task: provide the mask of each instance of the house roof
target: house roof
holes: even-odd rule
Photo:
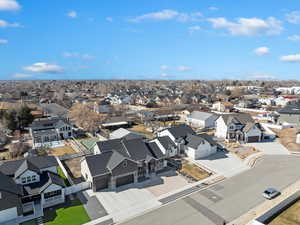
[[[139,138],[143,138],[145,137],[144,135],[134,131],[129,130],[122,128],[120,128],[110,133],[110,135],[118,138],[124,138],[128,140]]]
[[[176,138],[174,139],[183,138],[185,137],[189,134],[195,134],[195,133],[192,128],[184,124],[182,125],[172,126],[171,128],[167,128],[167,130]]]
[[[152,156],[149,151],[145,142],[141,139],[135,139],[131,140],[122,140],[125,147],[130,156],[130,158],[136,161],[147,160],[149,160]]]
[[[169,149],[170,147],[174,147],[176,146],[174,142],[173,142],[169,136],[162,136],[164,137],[159,137],[157,138],[158,140],[165,149]]]
[[[206,120],[211,117],[214,117],[216,120],[218,116],[214,114],[206,112],[198,111],[194,111],[187,117],[199,120]]]
[[[19,196],[21,196],[23,194],[22,190],[22,186],[15,183],[15,181],[10,177],[0,172],[0,195],[1,193],[0,202],[0,211],[11,208],[16,207],[21,205],[21,202]]]
[[[289,104],[282,108],[278,110],[278,113],[283,114],[293,114],[300,115],[300,103],[292,103],[290,104]]]
[[[152,142],[150,142],[146,145],[148,145],[151,152],[154,157],[158,159],[164,158],[164,155],[157,144],[158,143]]]
[[[43,172],[40,176],[40,181],[26,185],[23,186],[24,191],[25,195],[34,195],[42,193],[45,189],[47,189],[50,185],[55,184],[62,187],[65,187],[65,184],[63,179],[58,175],[48,171],[47,172]]]
[[[228,123],[234,122],[235,119],[236,121],[242,123],[240,124],[254,123],[254,121],[251,115],[247,113],[232,113],[230,114],[222,114],[221,116],[223,119],[225,123],[226,124],[230,124]]]
[[[6,175],[12,176],[19,175],[28,169],[34,171],[50,167],[55,167],[59,166],[54,156],[33,156],[35,157],[30,157],[25,159],[13,161],[8,161],[0,163],[0,172],[4,173]]]
[[[68,115],[68,109],[67,109],[62,106],[55,103],[49,103],[51,104],[46,103],[48,104],[40,104],[40,106],[44,112],[45,111],[48,114],[55,116],[63,117],[67,117]]]

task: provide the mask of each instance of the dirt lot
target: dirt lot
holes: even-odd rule
[[[232,153],[236,154],[237,156],[243,160],[244,159],[253,154],[260,152],[259,150],[253,147],[247,146],[242,146],[238,143],[224,143],[226,147],[227,150]]]
[[[81,157],[77,158],[76,158],[63,161],[63,163],[66,169],[73,179],[74,182],[76,183],[81,180],[81,173],[80,160],[83,158]]]
[[[180,171],[179,172],[193,178],[193,179],[198,181],[208,177],[211,175],[206,171],[202,169],[196,165],[186,160],[183,160],[182,163],[182,167]]]
[[[296,144],[296,135],[300,130],[300,128],[285,128],[287,129],[278,130],[274,130],[276,133],[280,138],[280,140],[281,144],[285,146],[288,150],[293,151],[299,151],[300,153],[300,144]]]
[[[300,223],[300,201],[297,202],[289,208],[283,212],[272,221],[268,224],[271,225],[299,225]]]
[[[60,156],[69,154],[73,154],[77,152],[71,147],[66,145],[66,146],[52,148],[47,151],[47,152],[49,155]]]
[[[154,138],[154,134],[152,132],[148,131],[146,127],[144,125],[140,124],[138,125],[136,125],[129,129],[130,130],[138,132],[145,135],[146,137],[150,139]]]

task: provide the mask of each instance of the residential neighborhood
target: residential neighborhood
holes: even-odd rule
[[[0,225],[300,225],[300,59],[299,44],[300,6],[298,0],[268,1],[159,0],[101,1],[97,0],[81,1],[54,0],[48,1],[26,0],[0,0]]]

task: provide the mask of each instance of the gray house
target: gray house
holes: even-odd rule
[[[196,111],[194,111],[187,117],[186,122],[191,126],[197,128],[211,128],[215,127],[215,122],[218,118],[219,117],[215,114],[206,112]]]
[[[87,181],[91,183],[94,191],[109,188],[113,189],[120,186],[137,182],[145,179],[165,168],[166,166],[165,158],[159,147],[154,143],[149,143],[142,139],[133,139],[129,140],[123,139],[113,139],[107,141],[99,142],[95,145],[94,150],[95,155],[85,157],[81,162],[81,171],[82,175]]]
[[[284,123],[288,123],[292,125],[299,126],[300,124],[300,104],[299,102],[297,103],[293,103],[289,104],[282,108],[277,111],[279,115],[279,117],[278,122],[282,124]]]
[[[18,221],[26,221],[26,218],[33,218],[42,216],[43,208],[51,207],[52,206],[63,203],[65,200],[65,195],[64,190],[65,184],[63,179],[58,175],[57,170],[58,164],[54,156],[46,156],[44,157],[34,157],[13,161],[8,161],[0,163],[0,223],[9,222],[12,224],[18,224]]]

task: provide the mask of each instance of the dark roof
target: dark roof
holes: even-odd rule
[[[24,172],[28,170],[33,171],[37,173],[39,172],[39,168],[36,167],[32,162],[28,160],[24,160],[22,164],[20,166],[16,171],[14,175],[15,177],[16,178],[23,174]]]
[[[176,138],[174,139],[183,138],[185,137],[189,134],[195,134],[195,133],[192,128],[184,124],[184,125],[173,126],[170,128],[168,128],[169,132]]]
[[[169,136],[162,136],[164,137],[159,137],[157,138],[158,140],[165,149],[169,149],[170,147],[174,147],[176,146],[174,142],[173,142]]]
[[[21,196],[23,194],[22,190],[22,186],[15,183],[15,181],[10,177],[0,172],[0,191],[1,195],[0,200],[0,211],[11,208],[20,206],[21,204],[21,202],[19,196]]]
[[[150,142],[146,145],[148,145],[149,149],[152,154],[156,159],[160,159],[165,157],[163,153],[161,151],[157,144],[154,142]]]
[[[23,186],[25,195],[36,195],[41,193],[50,186],[50,185],[55,184],[62,187],[65,187],[65,184],[63,179],[58,175],[48,171],[47,172],[43,172],[40,176],[40,181],[38,182],[33,183],[29,184]]]
[[[94,177],[100,175],[106,174],[111,172],[116,166],[120,164],[123,160],[127,159],[127,157],[125,157],[116,151],[108,151],[103,153],[95,155],[85,157],[86,161],[92,176]]]
[[[128,153],[124,147],[122,140],[123,139],[110,139],[112,140],[102,141],[96,143],[101,153],[102,153],[109,151],[113,151],[111,150],[117,151],[122,155],[125,157],[129,157]]]
[[[278,110],[278,113],[283,114],[295,114],[299,115],[300,113],[300,103],[293,103],[289,104],[282,108]]]
[[[55,157],[53,156],[33,156],[35,157],[30,157],[25,159],[13,161],[9,161],[3,162],[0,165],[0,172],[4,173],[5,175],[14,176],[15,176],[15,172],[19,176],[22,170],[23,172],[27,169],[35,171],[38,169],[38,170],[50,167],[56,167],[59,165],[58,164]],[[26,161],[28,162],[23,162]]]
[[[42,104],[40,105],[43,110],[48,114],[49,114],[53,116],[66,117],[68,116],[68,109],[67,109],[62,106],[55,103],[51,103],[49,104]]]
[[[205,141],[206,141],[212,146],[214,146],[218,144],[213,140],[211,136],[206,134],[194,135],[189,134],[186,138],[186,144],[187,146],[192,148],[197,149],[200,144]]]
[[[123,145],[124,143],[125,148],[129,154],[130,158],[134,160],[134,161],[138,161],[150,159],[148,158],[153,156],[150,153],[148,148],[145,142],[141,139],[134,139],[132,140],[123,140]]]

